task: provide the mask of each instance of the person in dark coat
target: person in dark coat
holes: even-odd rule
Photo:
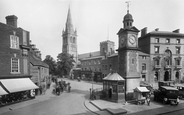
[[[109,90],[109,97],[111,100],[112,96],[112,87],[110,87]]]
[[[151,94],[149,94],[151,93],[147,94],[146,99],[148,107],[149,106],[151,101],[150,96],[151,98]]]

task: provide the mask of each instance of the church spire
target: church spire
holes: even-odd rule
[[[69,33],[73,33],[74,31],[72,21],[70,9],[70,8],[69,6],[68,13],[66,23],[66,27],[65,31]]]

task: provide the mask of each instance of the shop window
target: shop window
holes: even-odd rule
[[[124,85],[118,85],[118,93],[124,93]]]

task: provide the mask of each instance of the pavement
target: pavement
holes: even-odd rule
[[[151,102],[150,106],[146,105],[148,104],[139,105],[128,103],[117,103],[111,102],[104,100],[85,100],[85,104],[86,108],[94,113],[96,113],[98,115],[121,115],[125,114],[130,115],[155,115],[169,113],[174,111],[178,111],[184,109],[184,101],[182,100],[181,100],[179,105],[178,106],[170,105],[164,105],[158,102]],[[100,111],[102,112],[99,112]]]

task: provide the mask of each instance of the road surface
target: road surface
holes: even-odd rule
[[[48,100],[39,102],[34,104],[17,109],[6,112],[1,114],[2,115],[94,115],[94,113],[90,112],[84,105],[84,100],[88,98],[89,98],[89,89],[92,88],[92,84],[87,82],[83,82],[73,81],[65,79],[66,82],[70,82],[71,86],[71,93],[69,93],[65,92],[60,95]],[[102,88],[102,85],[93,84],[93,88]],[[28,100],[27,102],[29,102]]]

